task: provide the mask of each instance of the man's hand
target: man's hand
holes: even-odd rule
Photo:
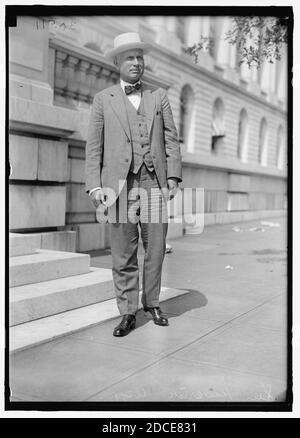
[[[174,177],[175,178],[171,177],[172,178],[168,178],[168,183],[169,195],[169,199],[172,200],[175,196],[177,192],[178,188],[178,179]]]
[[[94,190],[90,195],[90,196],[95,207],[96,209],[100,204],[106,205],[106,197],[104,194],[102,189],[96,189],[98,190]]]

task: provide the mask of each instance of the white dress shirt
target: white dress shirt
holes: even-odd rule
[[[141,100],[141,91],[139,90],[140,91],[135,91],[131,93],[128,95],[126,95],[130,102],[132,103],[136,110],[137,110],[140,104]],[[137,82],[133,84],[131,84],[120,79],[120,83],[121,87],[125,94],[125,86],[128,85],[133,86],[140,82],[140,81]]]
[[[137,110],[140,104],[141,100],[141,91],[135,91],[126,96],[135,108]],[[128,85],[136,85],[139,81],[133,84],[126,82],[121,79],[120,80],[120,85],[124,93],[125,93],[125,86]],[[98,187],[94,188],[89,191],[89,195],[90,195],[96,190],[101,189],[101,187]]]

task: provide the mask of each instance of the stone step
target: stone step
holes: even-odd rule
[[[104,322],[114,318],[120,317],[115,298],[109,300],[50,316],[15,326],[10,328],[9,343],[11,354],[37,345],[51,341],[58,338]],[[161,289],[160,303],[187,293],[187,290],[182,290],[163,287]]]
[[[34,254],[11,257],[10,262],[9,271],[10,287],[14,287],[22,285],[35,283],[65,277],[82,274],[89,272],[90,256],[87,254],[81,254],[68,252],[44,250],[40,249]]]
[[[24,255],[33,254],[37,248],[41,248],[41,238],[40,234],[29,234],[9,233],[9,256],[12,257]]]
[[[44,249],[76,252],[76,231],[65,230],[63,231],[42,232],[36,233],[9,233],[9,256],[12,257],[31,254],[35,253],[37,249]]]
[[[111,269],[92,268],[89,273],[31,284],[10,288],[10,303],[9,324],[12,326],[45,317],[74,309],[107,300],[114,297],[112,274]]]

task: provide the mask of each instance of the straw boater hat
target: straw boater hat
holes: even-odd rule
[[[146,53],[151,50],[152,46],[148,43],[142,42],[140,37],[138,33],[130,32],[128,33],[124,33],[117,36],[114,40],[114,45],[113,49],[108,50],[105,54],[107,58],[112,59],[117,55],[125,51],[132,49],[142,49],[144,53]]]

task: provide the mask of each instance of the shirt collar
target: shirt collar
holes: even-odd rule
[[[137,84],[137,83],[141,83],[141,80],[140,80],[133,84],[127,82],[122,80],[121,78],[120,80],[120,85],[123,91],[125,91],[125,86],[128,85],[133,86]]]

